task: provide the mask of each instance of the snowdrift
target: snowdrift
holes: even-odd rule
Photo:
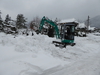
[[[52,43],[52,41],[57,40],[59,41],[59,39],[53,38],[49,38],[48,36],[39,34],[40,35],[38,35],[34,33],[34,36],[28,35],[30,36],[22,35],[16,35],[18,36],[11,35],[7,35],[3,33],[0,33],[0,75],[62,75],[60,74],[64,75],[68,74],[71,75],[79,75],[77,74],[81,75],[81,73],[85,70],[78,69],[80,70],[74,70],[74,68],[78,68],[79,66],[83,66],[82,63],[84,64],[84,61],[82,60],[89,60],[90,56],[92,59],[92,56],[97,55],[95,54],[100,53],[100,36],[96,36],[93,34],[88,34],[88,36],[86,37],[75,37],[75,41],[76,45],[74,47],[70,46],[66,46],[68,47],[62,49],[58,47],[55,47]],[[88,71],[85,71],[85,75],[94,75],[100,72],[100,66],[97,71],[94,71],[94,69],[92,69]],[[95,58],[90,60],[91,62],[91,63],[89,62],[86,66],[90,63],[91,65],[93,61],[94,59],[96,62],[96,59]],[[98,63],[98,61],[97,64],[94,64],[94,66],[91,67],[94,67],[95,69],[95,65],[97,67]],[[91,74],[93,72],[94,74]],[[96,75],[98,75],[100,74],[97,74]],[[77,65],[76,63],[77,61]],[[89,66],[90,67],[92,65]],[[67,72],[68,71],[70,72]],[[72,73],[73,71],[73,74]]]

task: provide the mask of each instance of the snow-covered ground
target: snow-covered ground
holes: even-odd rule
[[[55,47],[52,43],[53,40],[58,40],[60,39],[52,38],[47,37],[49,36],[38,34],[40,35],[38,35],[34,33],[34,36],[28,35],[30,36],[22,35],[17,35],[16,37],[12,35],[7,35],[3,33],[0,33],[0,75],[100,75],[100,36],[93,35],[98,33],[87,34],[89,35],[86,37],[75,37],[75,41],[76,45],[72,47],[73,46],[67,46],[66,48],[62,48],[62,49],[58,47]]]

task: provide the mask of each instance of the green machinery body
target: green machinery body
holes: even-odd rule
[[[59,30],[56,24],[51,20],[45,18],[45,16],[44,16],[41,21],[40,24],[39,31],[41,32],[42,29],[44,24],[46,23],[44,22],[46,22],[53,26],[55,30],[56,34],[56,38],[60,38],[59,31]]]
[[[40,24],[39,31],[40,33],[42,29],[44,24],[45,24],[45,22],[50,24],[50,25],[54,27],[55,31],[55,34],[57,39],[61,39],[61,42],[61,43],[68,44],[74,43],[74,30],[75,32],[74,28],[75,30],[75,25],[77,25],[77,23],[73,22],[71,22],[65,23],[61,25],[61,29],[60,33],[58,27],[56,23],[49,19],[45,18],[45,16],[44,16],[41,21]],[[65,30],[66,32],[66,28],[70,28],[69,34],[66,34]],[[60,42],[56,42],[56,41],[53,43],[60,43]],[[65,38],[65,34],[66,36],[67,38]],[[67,32],[68,32],[68,31],[67,30]],[[69,37],[70,38],[68,38],[68,37]]]

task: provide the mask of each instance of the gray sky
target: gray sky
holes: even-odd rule
[[[39,16],[41,18],[44,16],[46,16],[50,18],[51,19],[55,19],[56,17],[60,19],[68,19],[73,18],[81,20],[83,20],[87,19],[88,14],[91,18],[95,16],[100,15],[100,0],[0,0],[0,9],[2,12],[2,18],[4,19],[7,14],[9,14],[10,15],[12,19],[16,19],[17,14],[24,14],[25,17],[29,19],[27,20],[32,20],[33,18],[34,17]]]

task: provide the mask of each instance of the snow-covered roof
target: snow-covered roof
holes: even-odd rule
[[[90,27],[89,25],[89,30],[95,30],[96,27]]]
[[[83,23],[79,23],[78,28],[85,28],[87,26]]]
[[[61,23],[72,22],[77,22],[76,19],[72,18],[73,19],[68,19],[62,20],[59,22],[56,23]]]

